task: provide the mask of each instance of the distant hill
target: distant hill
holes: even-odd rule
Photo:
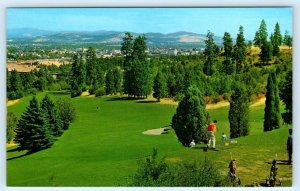
[[[125,32],[123,31],[108,31],[104,30],[94,31],[50,31],[35,29],[24,28],[20,29],[7,29],[7,40],[11,42],[21,42],[19,41],[30,43],[74,43],[99,43],[109,45],[120,45],[124,36]],[[176,32],[167,34],[157,33],[145,33],[147,40],[148,46],[179,46],[190,45],[194,44],[200,47],[204,47],[205,43],[206,35],[183,31]],[[222,44],[222,38],[215,35],[214,39],[217,44],[220,45]],[[134,37],[142,34],[136,33],[132,33]]]

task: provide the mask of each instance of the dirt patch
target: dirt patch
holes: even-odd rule
[[[88,91],[84,91],[86,92],[82,92],[81,96],[85,97],[83,96],[89,96],[90,95]]]
[[[221,101],[215,104],[208,104],[206,105],[206,109],[215,109],[223,107],[229,106],[229,102],[227,101]]]
[[[11,62],[7,62],[7,67],[8,71],[12,71],[14,69],[19,72],[29,72],[34,69],[37,68],[38,65],[44,65],[49,66],[53,64],[54,65],[59,66],[63,64],[69,64],[69,61],[68,61],[64,59],[38,59],[36,60],[20,60]],[[37,65],[34,63],[38,63]]]
[[[265,104],[266,98],[264,98],[266,97],[262,98],[256,101],[256,102],[249,106],[251,107],[255,107],[260,106]]]
[[[164,128],[160,128],[156,129],[151,129],[143,132],[143,134],[150,135],[160,135],[164,132]]]
[[[11,100],[7,101],[7,107],[10,106],[14,105],[20,101],[20,99],[16,99],[18,100]]]
[[[12,142],[13,143],[6,143],[6,148],[12,147],[18,145],[16,144]]]

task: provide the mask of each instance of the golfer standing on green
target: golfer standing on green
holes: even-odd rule
[[[211,144],[212,141],[212,148],[215,149],[215,145],[216,141],[214,133],[217,131],[216,123],[217,125],[217,120],[214,120],[213,123],[210,123],[207,130],[208,130],[208,140],[209,138],[207,148],[209,148]]]

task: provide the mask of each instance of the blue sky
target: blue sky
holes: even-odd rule
[[[86,31],[105,30],[126,31],[142,33],[153,32],[169,33],[179,31],[185,31],[206,34],[208,30],[212,31],[215,35],[223,36],[224,32],[228,32],[235,38],[241,24],[244,28],[244,34],[247,39],[253,39],[255,32],[258,28],[262,19],[265,19],[269,33],[273,32],[276,22],[279,22],[282,35],[286,29],[292,34],[292,8],[7,8],[7,29],[22,28],[32,28],[56,31]]]

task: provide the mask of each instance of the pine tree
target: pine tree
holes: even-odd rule
[[[274,84],[274,90],[273,88],[274,94],[274,113],[272,117],[272,126],[276,129],[280,128],[281,126],[282,120],[281,118],[280,103],[279,90],[277,80],[276,73],[274,72],[271,73],[272,80]]]
[[[138,36],[138,37],[134,39],[133,46],[133,59],[137,59],[141,62],[145,62],[146,60],[147,55],[146,50],[147,50],[146,39],[145,35],[141,35],[143,36]]]
[[[160,98],[162,98],[166,96],[166,90],[167,90],[165,77],[164,77],[160,71],[158,71],[158,72],[155,78],[154,77],[153,95],[154,98],[157,98],[157,101],[160,102]]]
[[[283,84],[282,82],[282,86],[280,88],[280,97],[284,103],[285,105],[285,113],[283,114],[283,118],[286,123],[291,124],[292,122],[293,101],[292,97],[293,85],[293,79],[292,74],[293,76],[291,69],[288,73],[287,71]]]
[[[285,31],[285,35],[283,40],[283,44],[287,46],[292,47],[292,40],[293,42],[292,38],[288,33],[288,31]]]
[[[117,67],[116,66],[113,70],[114,88],[114,94],[121,93],[122,93],[122,78],[123,78],[121,69]]]
[[[9,84],[8,99],[11,100],[17,99],[22,97],[23,96],[22,89],[21,81],[19,73],[15,70],[12,70],[9,76],[9,80],[10,80]]]
[[[106,77],[105,90],[107,94],[113,94],[114,92],[115,87],[114,86],[114,75],[112,69],[109,69],[106,74]]]
[[[36,97],[33,97],[25,111],[22,115],[18,122],[17,127],[15,131],[16,132],[15,141],[18,145],[20,150],[27,150],[30,152],[34,152],[48,148],[52,146],[54,142],[54,139],[45,113],[41,109],[37,100]]]
[[[71,73],[72,71],[71,88],[71,97],[73,97],[80,96],[83,91],[85,87],[86,77],[86,67],[83,61],[83,56],[80,52],[79,56],[78,54],[73,55],[72,66]]]
[[[53,136],[58,137],[62,135],[63,133],[63,124],[62,120],[59,115],[59,113],[54,103],[49,97],[47,94],[42,100],[41,104],[41,108],[46,115],[46,117],[50,126],[51,131]]]
[[[273,47],[273,52],[272,50],[273,57],[278,57],[280,54],[280,46],[282,43],[282,37],[280,32],[280,28],[278,22],[277,22],[275,26],[274,32],[275,33],[270,35],[270,41]]]
[[[278,21],[275,26],[274,33],[274,37],[278,43],[279,47],[282,43],[282,37],[279,24]]]
[[[124,36],[121,48],[121,51],[125,59],[123,64],[126,69],[131,61],[132,61],[133,57],[133,36],[130,34],[132,33],[126,32]]]
[[[280,105],[279,95],[277,82],[275,73],[271,72],[269,74],[267,86],[266,99],[265,105],[264,124],[264,131],[270,131],[274,129],[274,128],[278,128],[281,126],[281,122]]]
[[[98,73],[97,67],[97,59],[95,49],[91,47],[89,47],[86,53],[86,84],[90,86],[89,91],[90,94],[94,94],[99,87],[100,85],[99,81],[99,77],[100,73]]]
[[[250,100],[245,88],[242,84],[236,83],[233,86],[233,92],[230,99],[230,107],[228,116],[230,125],[230,137],[232,138],[236,138],[242,136],[247,136],[249,133],[249,102]]]
[[[214,34],[209,31],[208,32],[206,37],[208,38],[205,41],[206,47],[204,51],[205,60],[204,64],[203,71],[206,75],[211,76],[214,72],[215,68],[214,64],[215,64],[218,53],[217,45],[215,43],[213,37]]]
[[[197,142],[204,140],[206,135],[206,127],[208,123],[207,119],[208,115],[205,109],[205,102],[204,98],[203,93],[199,91],[200,90],[193,86],[189,88],[184,97],[179,103],[179,105],[172,119],[172,128],[174,129],[178,139],[182,144],[182,145],[187,147],[193,139]]]
[[[242,71],[244,67],[246,55],[246,45],[244,35],[244,30],[242,26],[239,27],[239,32],[237,36],[236,43],[234,47],[234,58],[236,65],[236,72],[238,73],[242,72]]]
[[[261,44],[260,36],[259,35],[259,31],[256,31],[254,41],[253,39],[254,45],[259,47]]]
[[[234,71],[234,66],[232,61],[233,53],[233,44],[232,39],[229,33],[225,31],[223,39],[224,53],[224,58],[225,56],[223,63],[223,69],[224,73],[228,74],[229,75],[233,73]]]

